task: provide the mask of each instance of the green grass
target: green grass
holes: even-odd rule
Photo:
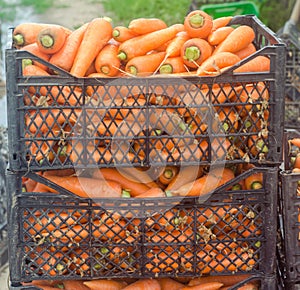
[[[115,25],[128,25],[129,21],[134,18],[143,17],[155,17],[160,18],[165,21],[168,25],[176,23],[182,23],[187,12],[189,8],[191,1],[189,0],[165,1],[167,0],[153,0],[149,1],[141,0],[99,0],[102,4],[106,12],[111,13],[110,17],[111,16]]]
[[[20,2],[18,5],[19,7],[26,6],[31,6],[36,14],[40,14],[43,13],[52,6],[55,0],[38,0],[40,1],[32,0],[20,0]],[[15,19],[16,15],[16,4],[6,3],[8,2],[4,0],[0,0],[0,8],[1,6],[0,13],[0,22],[5,22],[12,21]]]

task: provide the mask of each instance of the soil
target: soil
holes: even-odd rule
[[[105,13],[103,7],[100,1],[88,0],[84,1],[80,0],[56,0],[54,6],[46,11],[45,13],[37,16],[39,22],[59,24],[67,27],[68,28],[73,29],[79,26],[84,23],[89,21],[97,17],[110,16]]]

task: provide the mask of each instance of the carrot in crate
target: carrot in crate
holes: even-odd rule
[[[89,23],[85,23],[71,33],[66,40],[62,48],[57,52],[51,55],[49,62],[52,64],[57,66],[67,71],[70,71],[80,44],[83,38],[83,37]]]
[[[76,54],[72,67],[70,71],[71,74],[77,77],[84,77],[88,69],[93,62],[100,51],[107,43],[111,39],[113,27],[112,28],[111,20],[107,18],[95,18],[91,21],[90,21],[87,27],[82,40]]]
[[[53,25],[43,29],[38,33],[37,38],[37,44],[41,52],[49,54],[53,54],[59,51],[63,46],[65,42],[68,37],[72,32],[72,31],[62,26],[58,25]]]
[[[137,34],[145,34],[159,30],[164,29],[168,27],[167,25],[162,19],[158,18],[146,18],[142,17],[140,18],[136,18],[131,20],[128,25],[128,28],[132,31]]]
[[[185,17],[184,22],[185,31],[187,32],[190,37],[205,38],[211,33],[213,26],[212,17],[205,12],[201,10],[193,10]]]
[[[184,64],[191,68],[198,68],[204,61],[210,57],[213,51],[213,49],[211,45],[205,40],[200,38],[190,38],[182,45],[181,52],[181,57],[183,58]]]

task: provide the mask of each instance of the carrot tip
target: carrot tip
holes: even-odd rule
[[[192,46],[187,48],[186,48],[184,56],[188,61],[195,60],[197,60],[200,56],[200,51],[196,46]]]
[[[190,17],[190,23],[192,27],[196,28],[200,28],[202,27],[204,23],[204,19],[202,15],[198,14],[196,14]]]
[[[117,55],[119,59],[124,61],[125,60],[127,59],[127,56],[125,52],[121,52]]]
[[[17,34],[13,36],[13,43],[18,46],[20,46],[24,45],[25,41],[23,35],[19,34]]]

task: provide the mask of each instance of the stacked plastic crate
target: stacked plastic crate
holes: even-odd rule
[[[77,78],[24,51],[13,49],[6,50],[7,96],[9,139],[9,171],[8,175],[9,211],[10,289],[27,289],[22,283],[40,279],[65,280],[87,280],[99,278],[129,278],[136,279],[150,277],[190,278],[206,275],[234,275],[249,274],[248,278],[240,284],[255,280],[261,289],[276,289],[276,232],[278,172],[282,157],[283,119],[281,112],[284,106],[285,45],[255,16],[237,16],[232,19],[231,25],[247,24],[255,30],[257,53],[217,76],[199,77],[91,78]],[[156,181],[157,173],[168,166],[177,169],[179,178],[188,169],[190,180],[197,180],[200,168],[206,177],[201,195],[185,196],[187,192],[171,191],[173,196],[136,198],[133,193],[130,198],[105,196],[105,187],[99,178],[96,186],[88,182],[103,170],[109,168],[137,179],[147,174],[153,179],[139,183]],[[269,72],[235,73],[234,69],[259,55],[268,56],[271,64]],[[22,61],[29,58],[45,65],[58,75],[43,77],[24,77],[22,73]],[[51,174],[69,171],[73,177],[79,176],[86,196],[76,196],[74,186],[61,186],[51,178]],[[263,181],[259,187],[244,189],[243,180],[258,173]],[[239,173],[217,188],[221,177],[213,170],[225,171],[225,167]],[[39,190],[23,186],[31,180],[40,185]],[[43,96],[53,100],[49,105]]]
[[[285,131],[284,154],[284,169],[281,173],[280,201],[281,233],[281,240],[279,246],[280,259],[279,259],[282,276],[284,283],[286,289],[298,289],[300,284],[300,248],[299,213],[300,209],[299,194],[299,184],[300,178],[298,161],[300,149],[298,145],[295,141],[300,138],[300,132],[294,129],[290,129]]]

